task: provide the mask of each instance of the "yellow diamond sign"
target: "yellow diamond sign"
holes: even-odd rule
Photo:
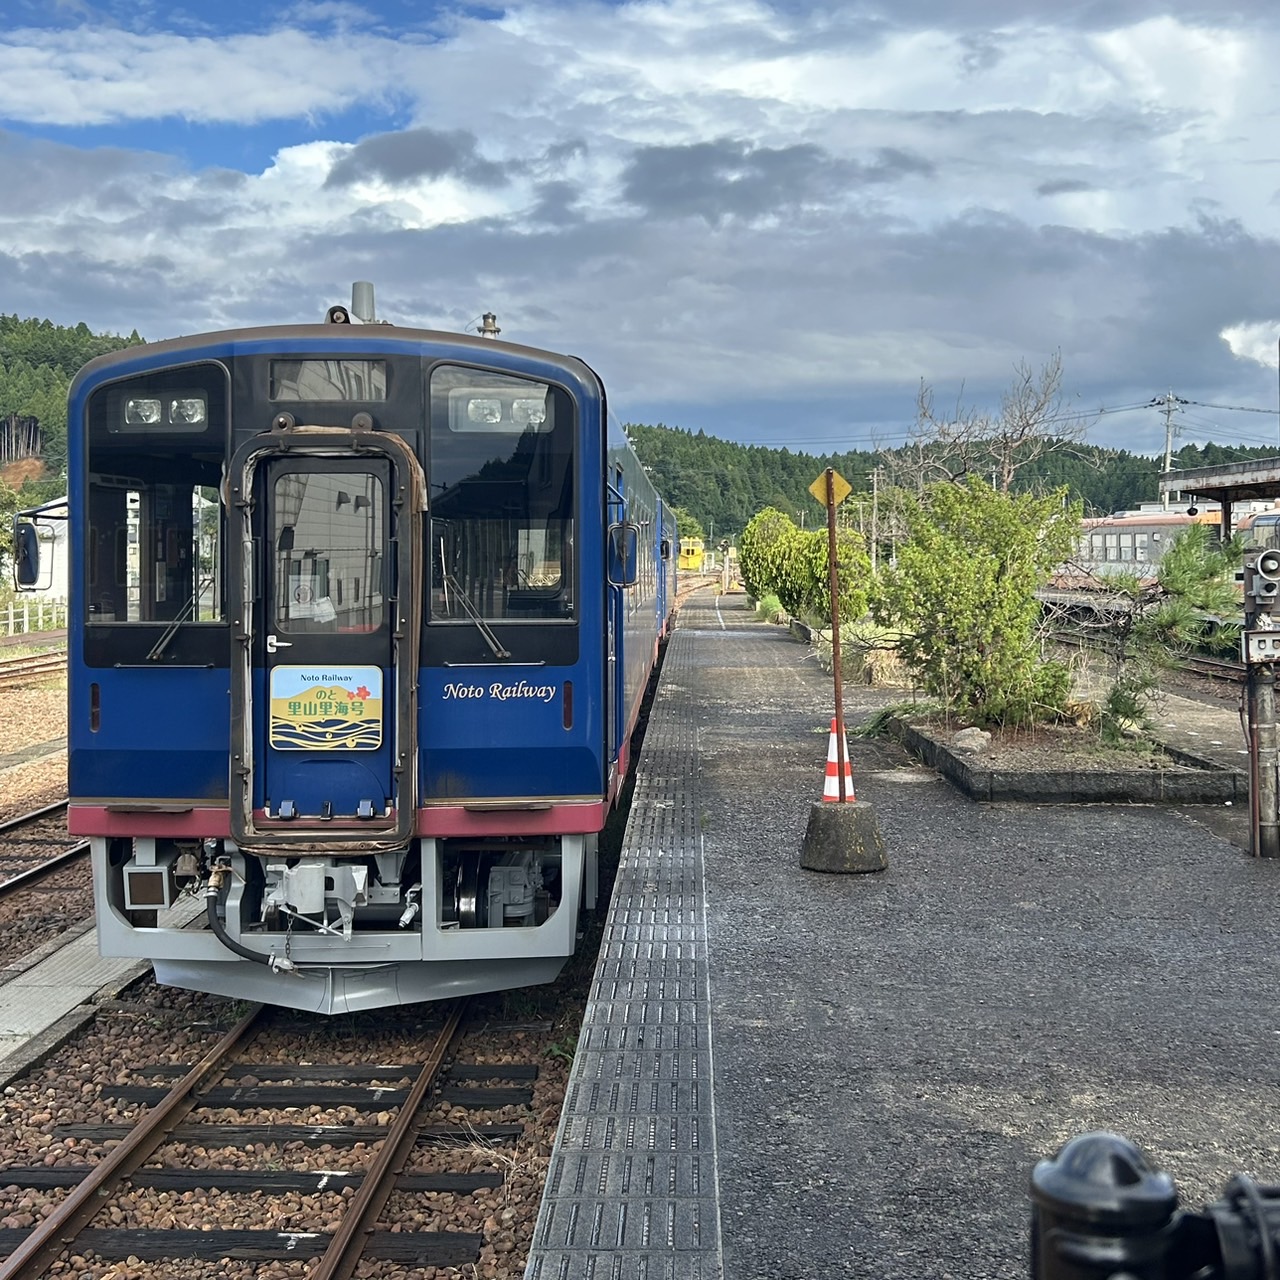
[[[840,503],[851,493],[851,485],[837,472],[831,471],[831,495],[835,506]],[[825,507],[828,501],[827,488],[827,473],[823,472],[808,489],[814,498]]]

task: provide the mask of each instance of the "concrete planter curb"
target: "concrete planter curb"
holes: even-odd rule
[[[1133,803],[1174,805],[1248,803],[1248,776],[1243,770],[1235,770],[1162,742],[1158,744],[1177,767],[1169,769],[1094,770],[1004,770],[985,767],[976,759],[957,752],[896,716],[886,723],[885,732],[972,799],[1029,803]],[[812,646],[818,634],[801,620],[792,618],[789,624],[791,636]]]
[[[988,768],[960,754],[901,719],[893,717],[886,722],[886,732],[929,767],[941,774],[975,800],[1041,803],[1082,803],[1205,804],[1248,803],[1248,777],[1243,771],[1227,769],[1174,748],[1162,748],[1179,764],[1172,769],[1014,771]]]

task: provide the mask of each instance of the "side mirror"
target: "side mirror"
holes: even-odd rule
[[[635,586],[638,575],[638,526],[633,523],[623,523],[610,526],[608,534],[608,580],[611,585],[623,587]]]
[[[40,571],[40,553],[36,526],[28,521],[15,520],[14,529],[14,578],[16,587],[20,590],[38,587]]]

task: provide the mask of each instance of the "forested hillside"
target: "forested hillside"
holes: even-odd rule
[[[666,501],[696,517],[708,537],[736,537],[754,513],[769,505],[811,525],[823,517],[807,488],[828,465],[834,467],[855,489],[850,504],[872,492],[874,471],[880,470],[880,484],[913,487],[921,471],[919,454],[911,450],[855,451],[821,456],[733,443],[690,431],[658,425],[628,424],[626,429],[640,458]],[[1066,485],[1072,498],[1083,501],[1086,515],[1102,515],[1158,499],[1157,481],[1162,459],[1072,442],[1068,447],[1047,451],[1017,471],[1015,491],[1045,493]],[[1173,455],[1176,468],[1188,469],[1276,455],[1277,449],[1188,444]]]
[[[13,420],[11,431],[30,438],[29,419],[35,419],[39,426],[44,476],[49,482],[60,478],[66,459],[66,395],[71,380],[82,365],[95,356],[143,341],[135,331],[127,337],[93,333],[82,323],[73,328],[54,325],[51,321],[0,314],[0,424]],[[0,445],[0,455],[13,462],[24,449],[21,440],[7,451]]]
[[[660,491],[670,503],[693,515],[709,538],[736,537],[755,513],[770,505],[810,524],[822,517],[807,488],[827,466],[834,466],[854,487],[852,502],[871,494],[877,470],[879,486],[914,486],[923,472],[920,449],[853,451],[819,456],[756,445],[742,445],[696,432],[659,425],[627,424],[627,432]],[[0,314],[0,515],[17,504],[30,505],[59,493],[66,459],[66,396],[71,380],[82,365],[98,355],[142,342],[136,330],[125,336],[92,332],[83,322],[70,329],[45,320]],[[1044,493],[1065,485],[1090,514],[1103,514],[1157,499],[1158,458],[1064,441],[1019,468],[1014,489]],[[1175,454],[1176,466],[1185,469],[1275,455],[1276,449],[1187,445]]]

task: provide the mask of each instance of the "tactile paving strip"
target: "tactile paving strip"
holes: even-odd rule
[[[526,1274],[527,1280],[710,1280],[721,1271],[705,922],[698,813],[697,727],[682,685],[692,665],[693,634],[677,630],[668,645],[660,687],[651,710],[615,888]]]

